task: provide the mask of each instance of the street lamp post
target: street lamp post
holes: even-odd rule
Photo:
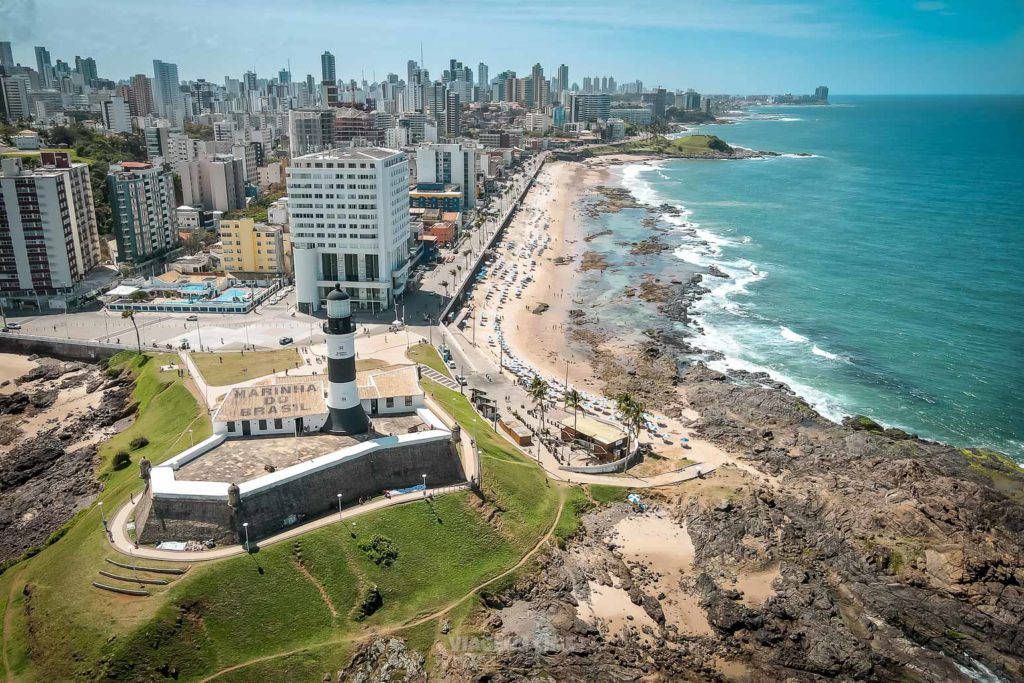
[[[203,350],[203,345],[201,335],[201,330],[198,315],[196,317],[196,325],[199,344],[199,351],[202,352]]]
[[[191,445],[193,447],[195,446],[193,429],[190,428],[189,430]]]
[[[422,473],[422,477],[424,489],[424,496],[425,498],[427,494],[426,483],[426,479],[427,475]]]
[[[243,526],[245,537],[245,550],[248,554],[250,552],[249,543],[248,529],[249,523],[244,521]]]
[[[107,530],[107,522],[104,511],[103,506],[103,501],[98,502],[98,507],[100,511],[101,515],[101,522],[104,530]]]
[[[340,493],[337,493],[337,497],[339,516],[342,514],[342,493],[338,492]]]

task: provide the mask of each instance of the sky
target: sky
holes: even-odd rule
[[[221,83],[226,74],[236,78],[249,69],[270,78],[290,61],[294,80],[320,75],[320,54],[327,49],[336,56],[338,77],[380,79],[391,71],[405,78],[407,59],[419,59],[421,43],[431,77],[439,77],[451,57],[475,68],[480,61],[489,65],[491,77],[508,68],[524,74],[538,61],[550,78],[560,63],[569,65],[570,80],[581,84],[584,75],[614,76],[620,83],[640,78],[647,87],[692,88],[704,93],[763,94],[812,92],[816,85],[829,85],[833,94],[1024,93],[1024,0],[664,0],[556,0],[475,0],[468,2],[337,0],[252,0],[231,3],[213,0],[0,0],[0,40],[12,41],[15,61],[35,66],[33,46],[46,45],[53,58],[73,63],[75,55],[95,57],[101,77],[119,80],[139,72],[152,76],[152,59],[176,63],[182,80],[201,78]]]

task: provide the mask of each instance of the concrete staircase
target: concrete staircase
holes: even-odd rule
[[[147,586],[166,586],[172,583],[186,573],[192,565],[151,567],[143,566],[107,558],[105,561],[117,569],[113,571],[99,570],[99,580],[91,582],[93,586],[104,591],[135,597],[149,597],[151,593]]]

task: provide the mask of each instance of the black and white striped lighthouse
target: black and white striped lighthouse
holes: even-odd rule
[[[351,316],[350,297],[337,283],[335,289],[327,295],[327,320],[323,327],[326,338],[328,362],[328,378],[327,401],[329,415],[325,431],[341,434],[359,434],[369,430],[369,421],[359,399],[356,378],[355,347],[355,330]]]

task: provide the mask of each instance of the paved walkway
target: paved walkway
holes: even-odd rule
[[[179,551],[163,550],[142,546],[137,547],[127,534],[127,523],[133,511],[141,500],[141,495],[134,504],[130,502],[119,509],[109,522],[110,533],[108,539],[112,548],[123,555],[138,559],[184,562],[192,563],[226,558],[246,553],[243,545],[222,546],[202,551]],[[332,524],[351,520],[361,515],[394,506],[423,500],[426,495],[421,491],[372,500],[368,503],[343,509],[340,515],[336,513],[290,528],[278,534],[253,542],[253,546],[266,547]],[[434,496],[470,488],[467,483],[428,489],[427,494]]]

